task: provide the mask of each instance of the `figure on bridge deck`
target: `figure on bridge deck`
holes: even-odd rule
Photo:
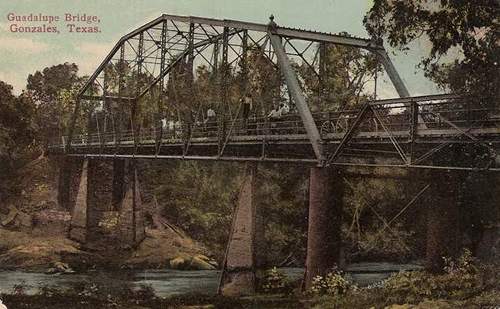
[[[163,129],[167,128],[167,119],[165,118],[163,118],[160,120],[162,124],[161,128],[162,127]]]
[[[281,109],[279,105],[275,105],[277,106],[269,113],[267,117],[269,118],[270,124],[270,134],[274,134],[277,133],[278,123],[281,118]]]
[[[270,22],[268,24],[268,30],[272,33],[276,33],[278,26],[274,20],[274,18],[275,18],[273,14],[271,14],[270,18],[269,16]]]
[[[217,130],[217,126],[216,113],[212,107],[210,106],[207,111],[206,113],[206,117],[203,122],[204,126],[204,128],[203,128],[206,133],[212,132]]]
[[[246,122],[249,116],[253,109],[253,100],[250,94],[248,93],[241,99],[242,109],[242,117],[244,120]]]
[[[279,111],[281,117],[282,116],[288,114],[290,112],[290,108],[288,104],[285,102],[286,103],[282,103],[281,102],[280,107]]]
[[[207,111],[207,116],[204,122],[205,123],[206,123],[210,122],[215,121],[216,117],[216,114],[214,110],[210,107],[209,107]]]
[[[242,107],[242,117],[243,123],[242,123],[244,131],[247,131],[248,127],[248,121],[249,117],[253,110],[253,100],[249,92],[243,97],[241,98],[240,103]]]

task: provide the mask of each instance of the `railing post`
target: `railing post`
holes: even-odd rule
[[[411,166],[414,160],[415,142],[417,137],[418,123],[418,103],[414,101],[411,101],[411,105],[410,124],[410,134],[409,138],[410,144],[410,158],[409,162]]]

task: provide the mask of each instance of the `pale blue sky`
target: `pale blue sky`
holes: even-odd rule
[[[78,63],[82,74],[90,74],[120,37],[124,34],[162,14],[187,15],[232,19],[263,23],[267,23],[270,13],[274,14],[279,25],[329,32],[345,31],[358,36],[367,36],[361,21],[364,15],[371,5],[371,0],[187,0],[77,0],[73,1],[61,0],[2,0],[0,4],[0,79],[13,85],[17,94],[25,87],[27,75],[48,66],[68,61]],[[11,33],[9,28],[11,23],[7,19],[8,13],[23,14],[65,15],[64,13],[97,15],[101,21],[100,26],[103,32],[96,34],[85,34],[67,33],[64,22],[57,23],[61,34],[25,33]],[[412,95],[418,95],[438,92],[434,85],[423,77],[422,72],[414,67],[425,52],[423,43],[416,43],[408,56],[400,53],[392,57],[397,68],[405,81]],[[395,95],[390,86],[381,84],[381,94],[387,97]]]

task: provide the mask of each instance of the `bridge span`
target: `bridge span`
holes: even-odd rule
[[[136,246],[145,238],[144,221],[137,164],[141,159],[235,161],[246,162],[247,166],[233,221],[219,291],[227,295],[250,294],[255,290],[257,215],[259,206],[255,204],[256,169],[259,162],[293,163],[306,165],[310,176],[308,234],[305,287],[309,288],[315,275],[324,275],[340,261],[342,210],[345,166],[357,168],[385,167],[411,169],[406,175],[429,182],[402,211],[429,192],[436,198],[435,205],[428,206],[427,241],[427,269],[438,272],[443,266],[442,256],[452,256],[458,251],[458,181],[467,173],[494,173],[500,171],[500,114],[498,98],[485,93],[483,98],[467,94],[449,94],[411,97],[379,38],[362,39],[352,36],[281,27],[272,18],[268,24],[171,15],[164,14],[121,38],[75,96],[75,108],[66,134],[56,139],[49,147],[49,155],[64,157],[65,167],[61,169],[59,201],[73,211],[70,237],[84,243],[92,240],[91,229],[96,226],[98,196],[106,182],[113,183],[110,201],[120,212],[121,239],[124,246]],[[379,71],[385,71],[400,98],[381,100],[360,88],[345,99],[331,89],[327,79],[332,74],[328,52],[362,50],[359,58],[376,62],[376,69],[367,74],[376,80]],[[102,167],[102,161],[112,161],[112,171],[107,175]],[[286,112],[278,112],[278,107],[287,105]]]

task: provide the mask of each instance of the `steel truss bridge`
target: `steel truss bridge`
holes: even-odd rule
[[[268,25],[229,20],[164,15],[122,37],[77,94],[68,135],[61,137],[50,146],[50,153],[84,157],[289,162],[329,166],[333,165],[382,166],[469,170],[484,169],[499,171],[500,115],[497,98],[451,94],[411,97],[381,42],[344,35],[316,32],[277,26],[272,19]],[[354,108],[313,111],[297,71],[297,63],[307,65],[320,84],[327,73],[324,60],[326,47],[338,45],[361,49],[375,55],[401,98],[382,100],[367,100]],[[281,77],[277,89],[288,94],[288,102],[292,107],[290,112],[278,118],[266,117],[274,102],[253,102],[253,106],[261,106],[262,111],[242,117],[240,100],[230,90],[235,81],[230,72],[237,71],[240,77],[238,81],[246,89],[252,82],[248,76],[252,70],[249,58],[257,54]],[[216,117],[208,120],[193,115],[197,105],[208,107],[207,103],[191,102],[196,69],[202,65],[209,70],[218,102],[210,106],[216,110]],[[160,126],[160,120],[170,111],[178,114],[176,125]],[[146,110],[152,111],[153,119],[146,125],[140,114]],[[469,159],[465,160],[450,156],[450,152],[469,153]]]

